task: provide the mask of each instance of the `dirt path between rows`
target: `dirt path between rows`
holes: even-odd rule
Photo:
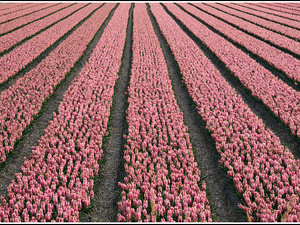
[[[239,199],[234,195],[235,189],[225,171],[221,167],[218,161],[220,159],[216,149],[215,142],[208,131],[206,130],[204,122],[199,115],[189,94],[186,86],[182,81],[182,75],[173,55],[157,24],[153,15],[150,11],[148,6],[148,11],[156,34],[160,42],[164,54],[176,99],[179,106],[183,114],[184,123],[188,127],[189,135],[194,151],[196,161],[201,172],[201,177],[206,183],[208,197],[212,211],[212,218],[217,222],[242,222],[247,221],[243,212],[238,207]]]
[[[119,77],[115,85],[112,106],[108,126],[109,135],[103,142],[103,148],[102,161],[100,164],[99,178],[95,180],[94,189],[95,196],[92,201],[93,207],[89,212],[85,213],[81,212],[80,221],[85,222],[116,222],[118,210],[117,202],[121,200],[121,190],[118,185],[118,181],[122,181],[125,175],[123,153],[123,147],[125,144],[125,139],[123,138],[123,134],[127,134],[126,115],[126,110],[128,107],[127,95],[125,93],[127,90],[129,83],[131,71],[132,53],[133,14],[134,3],[132,4],[129,13],[129,18],[127,28],[127,33],[125,45],[123,53],[122,63],[120,68]]]

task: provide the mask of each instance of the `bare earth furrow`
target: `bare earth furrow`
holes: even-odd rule
[[[200,181],[200,171],[195,161],[187,129],[183,122],[182,114],[176,101],[160,44],[153,28],[144,3],[135,4],[133,15],[133,40],[132,47],[133,55],[131,72],[128,91],[128,109],[126,110],[128,127],[128,135],[126,135],[126,144],[124,148],[125,169],[126,175],[123,182],[118,184],[122,189],[122,200],[118,202],[118,221],[159,222],[183,221],[188,222],[212,222],[210,206],[206,196],[206,188],[205,181]]]
[[[119,77],[115,85],[112,105],[110,112],[109,121],[107,126],[108,136],[104,137],[102,146],[103,150],[99,171],[99,176],[95,179],[94,188],[95,196],[91,203],[94,207],[87,212],[82,212],[80,219],[81,222],[116,222],[118,209],[117,203],[120,199],[120,189],[117,183],[122,180],[124,176],[124,169],[123,150],[125,143],[123,136],[126,132],[126,118],[127,100],[128,96],[126,94],[129,82],[132,57],[132,38],[133,14],[134,2],[129,11],[129,17],[127,25],[127,35],[123,53],[122,62],[119,73],[118,72]],[[120,23],[118,20],[113,21]]]
[[[235,222],[246,220],[238,206],[239,200],[234,194],[235,191],[230,183],[226,173],[219,165],[219,156],[217,152],[215,142],[205,127],[205,123],[199,115],[194,105],[195,105],[188,93],[188,89],[182,80],[182,74],[180,73],[180,69],[168,44],[163,36],[155,19],[151,11],[150,6],[148,9],[152,22],[154,28],[159,39],[167,64],[169,73],[177,102],[183,114],[184,123],[187,125],[195,156],[202,174],[201,179],[205,180],[208,192],[208,197],[212,211],[212,217],[214,218],[214,222],[223,221],[223,222],[230,221]]]

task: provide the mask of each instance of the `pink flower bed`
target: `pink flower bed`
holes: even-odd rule
[[[57,23],[48,29],[37,35],[32,38],[21,45],[15,48],[10,52],[1,57],[0,58],[0,83],[4,82],[24,68],[37,57],[71,29],[75,26],[82,20],[88,16],[91,12],[100,6],[100,4],[90,4],[90,5],[76,12],[67,18]]]
[[[0,15],[8,14],[11,13],[22,10],[32,7],[37,4],[35,3],[36,4],[32,3],[13,3],[11,4],[7,4],[3,5],[4,9],[0,11]]]
[[[221,157],[220,162],[227,170],[228,177],[232,178],[237,190],[243,197],[244,203],[239,205],[249,216],[252,221],[271,222],[278,220],[280,221],[282,216],[289,208],[290,210],[285,217],[287,221],[300,221],[300,209],[299,198],[300,190],[299,186],[300,182],[300,161],[294,159],[292,154],[285,147],[280,144],[279,138],[275,136],[273,132],[266,128],[263,123],[247,106],[242,99],[226,81],[219,72],[192,40],[185,34],[177,24],[163,9],[161,5],[150,3],[151,10],[157,21],[158,25],[170,47],[178,64],[189,93],[193,100],[197,106],[196,108],[199,114],[206,123],[206,128],[210,131],[212,136],[216,142],[216,147]],[[165,4],[171,9],[170,4]]]
[[[288,13],[294,15],[300,15],[300,9],[296,10],[298,9],[295,10],[295,8],[290,7],[289,4],[272,4],[268,3],[270,4],[262,4],[266,7],[270,9],[273,9],[277,11]],[[262,6],[258,3],[256,5]]]
[[[195,161],[192,148],[187,131],[187,127],[183,124],[183,116],[176,102],[164,57],[157,38],[146,10],[146,4],[136,3],[134,8],[133,25],[133,58],[128,95],[129,106],[127,110],[128,133],[124,153],[126,176],[123,183],[118,183],[122,190],[122,201],[118,202],[119,211],[118,222],[128,221],[149,222],[171,222],[184,221],[188,222],[207,221],[211,222],[210,209],[206,195],[205,181],[199,188],[200,172]]]
[[[300,11],[300,5],[295,2],[294,2],[290,4],[286,3],[269,3],[272,5],[284,8],[286,8],[290,9],[294,11]]]
[[[286,49],[299,55],[300,55],[300,44],[299,42],[287,37],[272,31],[259,26],[239,18],[234,16],[215,9],[204,4],[196,3],[192,4],[196,6],[230,23],[235,25],[244,30],[260,37],[267,41],[269,41],[274,44]],[[212,5],[215,7],[218,5]]]
[[[266,12],[267,13],[277,15],[279,16],[288,18],[288,19],[300,21],[300,12],[294,11],[296,10],[291,10],[285,9],[281,7],[280,8],[269,5],[271,4],[263,3],[253,3],[251,4],[245,4],[245,6],[246,6],[255,10],[255,9]]]
[[[21,6],[25,4],[23,3],[10,3],[6,2],[8,3],[1,3],[0,7],[0,11],[2,11],[6,10],[11,9],[16,6]],[[28,6],[28,3],[24,3],[27,4]]]
[[[185,3],[178,4],[194,15],[225,35],[227,37],[235,42],[240,44],[253,53],[264,59],[269,63],[276,68],[285,72],[287,76],[295,81],[300,82],[300,61],[292,56],[279,50],[260,40],[248,35],[241,31],[214,17],[192,6]]]
[[[72,83],[59,106],[58,114],[54,115],[39,142],[38,146],[34,147],[30,159],[26,159],[22,168],[22,172],[15,174],[16,180],[9,185],[7,199],[1,196],[2,207],[0,203],[0,222],[50,222],[79,222],[79,211],[83,206],[88,207],[94,195],[93,188],[94,176],[98,174],[99,167],[98,162],[102,153],[102,139],[106,132],[114,90],[114,86],[118,78],[118,72],[120,67],[126,35],[126,30],[130,4],[124,4],[119,5],[96,46],[88,62]],[[107,4],[89,20],[95,22],[99,27],[102,20],[99,15],[107,15],[113,5]]]
[[[227,4],[231,7],[242,11],[258,17],[263,17],[261,18],[269,20],[275,23],[278,23],[292,27],[296,29],[300,29],[300,25],[299,21],[295,21],[288,18],[285,18],[270,14],[258,11],[254,9],[249,9],[252,7],[250,5],[250,8],[246,4],[242,4],[237,3],[233,4]],[[248,7],[243,7],[246,6]]]
[[[226,5],[230,6],[231,7],[233,5],[230,5],[222,3],[222,4],[223,5],[219,4],[208,3],[208,5],[210,5],[223,11],[224,11],[229,14],[245,20],[264,27],[271,30],[287,36],[293,38],[297,40],[300,40],[300,31],[280,24],[265,20],[261,18],[238,11],[231,8],[226,7]]]
[[[1,93],[0,98],[0,163],[6,161],[6,154],[13,150],[15,141],[21,138],[23,131],[31,122],[40,110],[42,107],[44,101],[53,93],[53,89],[60,83],[85,51],[87,46],[94,36],[114,6],[116,4],[106,4],[98,10],[66,39],[53,51],[33,69],[28,72],[22,78],[18,79],[14,85]]]
[[[232,44],[220,36],[210,30],[200,22],[184,12],[176,6],[172,4],[166,4],[167,8],[180,20],[187,26],[189,30],[195,34],[200,40],[214,52],[219,59],[224,62],[227,68],[231,70],[234,75],[238,78],[245,87],[251,91],[253,96],[259,99],[277,116],[289,127],[293,135],[300,137],[300,108],[298,103],[300,100],[300,93],[289,86],[281,80],[273,75],[270,71],[266,69],[248,56],[248,55],[237,48]]]
[[[14,31],[10,33],[0,36],[0,52],[7,50],[17,44],[24,39],[29,37],[33,35],[41,30],[63,18],[86,5],[88,3],[79,3],[66,8],[47,17],[40,20],[34,22]]]
[[[47,16],[48,14],[53,13],[58,10],[71,4],[69,3],[67,4],[59,4],[53,7],[45,9],[23,17],[12,20],[6,23],[0,24],[0,34],[2,35],[12,30],[22,26],[22,25],[26,25],[26,24],[38,19],[41,17]],[[39,22],[38,20],[37,23]],[[9,13],[8,15],[10,15]]]
[[[6,22],[6,21],[10,20],[15,19],[22,16],[27,16],[27,14],[33,13],[37,11],[42,10],[47,8],[59,4],[57,3],[52,3],[54,4],[46,3],[41,3],[37,4],[33,4],[33,6],[27,9],[26,9],[12,13],[0,16],[0,23]]]

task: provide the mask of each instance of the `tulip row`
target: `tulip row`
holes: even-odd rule
[[[49,7],[43,10],[40,10],[29,15],[18,18],[2,24],[0,24],[0,35],[2,35],[6,33],[19,27],[23,26],[36,20],[38,20],[42,17],[46,17],[50,14],[54,13],[58,10],[62,8],[67,6],[69,4],[56,4],[54,3],[50,5],[54,5],[53,7]]]
[[[295,3],[291,4],[284,3],[286,4],[278,3],[273,3],[270,5],[275,5],[281,7],[292,9],[294,11],[300,11],[300,5]]]
[[[292,27],[296,29],[300,29],[300,25],[298,21],[296,21],[286,18],[280,17],[275,15],[267,14],[269,13],[260,12],[256,10],[252,9],[245,5],[236,3],[234,4],[227,4],[231,7],[237,10],[243,11],[244,12],[248,14],[250,14],[254,16],[261,17],[264,19],[272,21],[272,22],[281,24],[287,26],[285,25]]]
[[[2,10],[1,9],[0,15],[2,15],[12,13],[17,11],[26,9],[31,7],[36,4],[28,3],[14,3],[10,5],[7,5],[8,7]]]
[[[295,10],[293,10],[289,8],[288,8],[286,4],[281,4],[279,8],[278,6],[271,4],[255,3],[252,4],[258,6],[265,8],[270,9],[268,10],[273,10],[277,12],[281,12],[284,13],[289,14],[289,16],[293,15],[298,16],[300,15],[300,12]],[[286,7],[283,7],[284,6]]]
[[[216,142],[216,147],[221,157],[220,162],[227,170],[228,177],[232,178],[237,190],[243,196],[244,202],[238,206],[244,210],[252,221],[273,221],[280,220],[280,216],[290,208],[290,213],[284,216],[287,221],[300,221],[299,213],[300,209],[299,199],[300,189],[300,161],[294,159],[292,154],[285,147],[280,144],[279,138],[275,136],[273,132],[266,128],[261,120],[254,114],[230,85],[226,81],[219,72],[192,40],[183,32],[177,24],[163,9],[161,5],[150,3],[151,10],[155,17],[161,31],[169,45],[172,52],[178,64],[189,93],[196,105],[196,108],[199,114],[206,123],[206,128],[212,133],[211,135]]]
[[[1,57],[0,58],[0,84],[6,81],[28,65],[31,62],[46,50],[52,45],[60,38],[64,35],[75,26],[82,20],[88,16],[92,11],[99,7],[99,4],[91,4],[76,12],[67,18],[57,23],[41,33],[35,36],[21,45],[15,48],[10,52]]]
[[[98,174],[99,166],[97,161],[101,159],[102,151],[102,139],[106,132],[114,90],[114,86],[117,80],[126,36],[126,30],[130,5],[124,3],[118,7],[97,44],[88,62],[72,83],[59,106],[58,113],[54,115],[38,144],[34,149],[29,159],[25,159],[21,172],[16,174],[16,179],[8,186],[8,201],[2,196],[2,208],[0,207],[0,222],[34,222],[38,221],[45,222],[79,222],[79,211],[83,206],[87,208],[94,196],[93,188],[94,176]]]
[[[282,35],[264,28],[234,16],[215,9],[204,4],[193,3],[193,5],[197,6],[197,7],[202,9],[207,12],[240,28],[241,29],[260,37],[264,40],[268,41],[276,45],[289,50],[290,51],[295,53],[296,54],[300,55],[300,43],[294,40]]]
[[[193,152],[186,127],[183,122],[183,117],[175,98],[163,53],[146,10],[146,4],[135,4],[133,19],[133,57],[130,82],[128,92],[129,96],[128,100],[129,104],[127,112],[128,133],[124,153],[126,176],[123,183],[118,183],[122,189],[122,200],[118,204],[119,208],[118,221],[159,222],[184,221],[188,222],[207,221],[212,221],[210,217],[210,208],[206,195],[206,187],[204,181],[199,188],[200,172],[194,159]]]
[[[260,40],[248,35],[241,31],[214,17],[197,9],[194,7],[186,3],[178,4],[192,14],[220,32],[233,41],[243,46],[247,49],[265,60],[270,64],[276,68],[286,73],[287,76],[295,81],[300,82],[300,61],[292,56],[277,49]]]
[[[300,114],[299,116],[300,109],[299,105],[300,97],[300,93],[296,91],[251,58],[248,55],[237,48],[232,44],[220,36],[213,32],[201,23],[172,4],[166,4],[167,8],[196,36],[224,63],[241,82],[244,86],[252,92],[252,95],[260,100],[278,117],[283,121],[283,123],[289,127],[293,135],[300,137]]]
[[[0,11],[11,9],[14,7],[20,6],[25,4],[23,3],[14,3],[16,4],[8,3],[1,3],[0,7]]]
[[[44,29],[54,23],[66,17],[70,14],[77,10],[78,10],[88,4],[86,3],[78,3],[57,12],[49,16],[38,21],[36,21],[21,28],[7,34],[0,37],[0,52],[7,50],[17,44],[24,39],[29,37],[35,34],[41,30]],[[64,3],[70,5],[73,3]]]
[[[83,54],[90,42],[114,6],[116,4],[106,4],[98,10],[66,39],[54,50],[33,69],[28,72],[21,78],[17,80],[15,84],[2,92],[0,96],[0,163],[4,162],[6,159],[6,154],[12,151],[14,147],[14,143],[21,138],[22,133],[31,122],[41,109],[44,101],[50,96],[57,85],[64,79],[66,75]]]
[[[2,23],[6,22],[10,20],[16,19],[22,17],[24,17],[28,15],[47,8],[59,4],[57,3],[52,4],[48,3],[42,3],[34,5],[32,7],[27,9],[23,10],[8,14],[0,16],[0,23]]]
[[[225,6],[230,6],[226,4],[214,4],[208,3],[208,5],[212,6],[223,11],[225,11],[224,12],[242,19],[258,25],[263,27],[281,34],[292,38],[298,40],[300,40],[300,31],[283,25],[269,21],[263,19],[240,11],[235,10],[231,8]]]
[[[300,13],[296,14],[291,14],[290,12],[294,13],[294,11],[290,10],[289,12],[285,11],[286,12],[282,11],[282,8],[278,9],[279,8],[273,8],[268,5],[269,4],[255,3],[257,4],[253,3],[255,4],[245,4],[245,6],[254,10],[258,10],[269,14],[273,14],[278,16],[287,18],[288,19],[295,20],[299,22],[300,20]]]

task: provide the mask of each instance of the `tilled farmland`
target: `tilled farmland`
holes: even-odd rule
[[[194,2],[156,3],[104,3],[73,2],[5,3],[0,4],[0,222],[248,222],[300,222],[300,3],[221,3]]]

